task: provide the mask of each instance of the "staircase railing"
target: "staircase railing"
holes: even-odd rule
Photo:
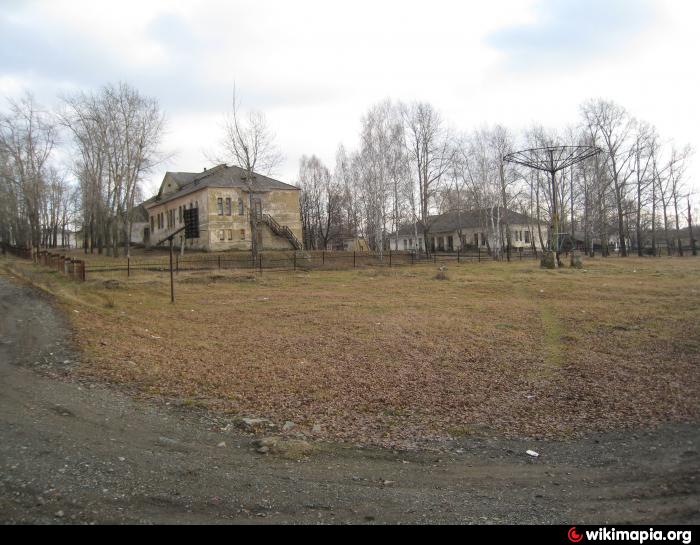
[[[261,220],[267,224],[276,235],[284,237],[290,242],[295,250],[302,250],[302,244],[297,238],[288,226],[282,226],[269,214],[261,214]]]

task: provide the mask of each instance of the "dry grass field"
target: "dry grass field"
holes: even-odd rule
[[[278,424],[293,420],[298,430],[330,439],[406,446],[467,434],[563,438],[594,430],[652,426],[665,421],[697,421],[700,414],[700,259],[586,259],[584,269],[540,270],[534,261],[451,265],[444,280],[436,279],[437,267],[430,265],[384,269],[262,274],[209,271],[179,274],[176,283],[177,302],[170,304],[167,274],[147,273],[106,279],[92,274],[85,284],[70,283],[52,272],[15,260],[10,266],[57,295],[71,321],[84,357],[77,374],[126,386],[141,394],[232,414],[268,417]]]

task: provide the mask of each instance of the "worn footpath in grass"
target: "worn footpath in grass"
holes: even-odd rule
[[[84,285],[72,284],[23,264],[40,281],[49,281],[70,315],[84,358],[79,374],[131,386],[146,395],[174,398],[224,413],[264,416],[280,423],[291,419],[302,432],[321,426],[321,437],[407,446],[452,435],[492,433],[546,437],[564,437],[592,430],[651,425],[670,420],[698,420],[700,375],[700,259],[662,259],[587,259],[584,269],[540,270],[534,262],[464,264],[448,266],[447,280],[435,280],[436,267],[428,265],[390,269],[252,275],[236,272],[179,274],[176,287],[177,303],[169,304],[168,275],[142,274],[131,277],[93,278]]]

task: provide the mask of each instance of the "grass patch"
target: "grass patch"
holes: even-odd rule
[[[264,274],[239,282],[234,271],[181,273],[177,277],[175,305],[170,304],[168,276],[156,273],[117,277],[119,289],[105,288],[106,277],[95,276],[81,285],[29,264],[13,265],[58,296],[72,322],[84,359],[77,372],[88,377],[129,385],[149,395],[203,401],[210,410],[267,417],[279,425],[290,419],[304,432],[320,425],[325,438],[406,446],[420,439],[460,435],[458,430],[489,430],[509,435],[560,437],[575,433],[699,418],[700,308],[693,294],[700,282],[700,259],[588,259],[586,269],[542,270],[535,262],[452,264],[449,282],[435,282],[435,266]],[[106,297],[112,298],[113,306],[105,306]]]

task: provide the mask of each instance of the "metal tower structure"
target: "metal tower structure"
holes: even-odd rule
[[[503,157],[504,161],[550,173],[552,201],[551,234],[548,242],[549,250],[555,252],[557,265],[560,265],[559,214],[557,207],[557,196],[556,173],[577,163],[601,153],[601,149],[595,146],[547,146],[549,147],[533,148],[510,153]]]

